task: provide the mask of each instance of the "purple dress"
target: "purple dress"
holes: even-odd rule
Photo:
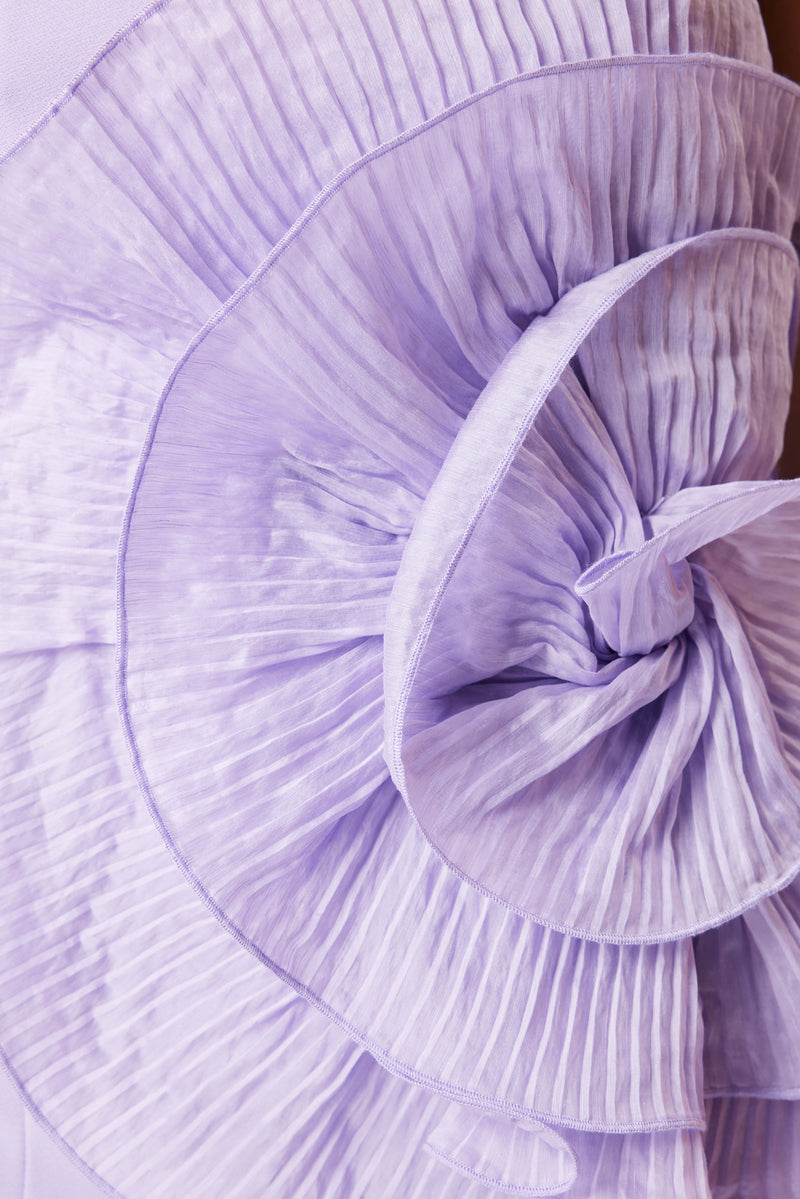
[[[0,893],[0,1046],[10,1082],[97,1193],[129,1199],[468,1199],[566,1194],[575,1199],[787,1199],[800,1194],[800,614],[800,482],[776,480],[799,326],[800,89],[773,74],[756,0],[161,0],[109,47],[2,164],[0,360],[3,368]]]

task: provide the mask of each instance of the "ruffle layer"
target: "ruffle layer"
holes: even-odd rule
[[[345,166],[411,128],[496,83],[544,66],[612,56],[710,52],[770,69],[771,62],[757,6],[749,0],[720,0],[713,13],[699,0],[671,0],[654,14],[646,0],[574,0],[569,4],[514,0],[498,8],[470,0],[406,0],[400,11],[392,0],[366,5],[353,0],[304,0],[302,8],[288,0],[228,5],[192,0],[158,0],[116,43],[108,47],[16,149],[24,187],[13,187],[15,168],[5,170],[10,208],[6,228],[27,238],[39,231],[53,238],[59,225],[70,230],[63,249],[84,236],[90,262],[116,228],[123,234],[117,248],[121,258],[140,257],[141,239],[158,230],[165,279],[177,282],[189,270],[198,299],[206,289],[222,302],[241,285],[315,195]],[[96,241],[91,240],[91,213],[111,198]],[[80,191],[82,206],[69,202]]]
[[[265,1192],[425,1197],[433,1184],[456,1196],[444,1166],[432,1174],[423,1143],[453,1107],[446,1099],[396,1079],[275,976],[239,950],[157,849],[158,835],[137,799],[109,700],[110,651],[75,648],[35,661],[19,660],[3,710],[4,726],[34,748],[15,795],[3,807],[3,839],[19,868],[3,872],[2,903],[12,919],[3,947],[3,1043],[18,1084],[77,1154],[124,1196],[260,1196]],[[615,1169],[642,1171],[651,1153],[648,1137],[565,1134],[572,1153],[610,1189]],[[675,1133],[658,1140],[678,1171],[697,1171],[699,1135]],[[38,818],[25,820],[35,779]],[[657,1172],[647,1184],[656,1196]]]
[[[594,55],[709,50],[767,63],[755,6],[673,6],[649,20],[641,8],[525,5],[498,11],[425,2],[400,26],[383,6],[195,6],[172,0],[102,59],[59,112],[4,166],[11,216],[2,250],[15,298],[0,347],[13,369],[5,464],[20,514],[4,534],[17,566],[5,643],[2,909],[12,914],[2,964],[0,1035],[9,1069],[32,1109],[108,1187],[129,1199],[360,1195],[417,1199],[491,1195],[424,1149],[430,1139],[477,1173],[494,1162],[488,1124],[545,1113],[561,1130],[542,1132],[556,1163],[521,1148],[511,1185],[596,1199],[621,1193],[709,1195],[701,1138],[700,1026],[691,944],[615,945],[573,940],[500,906],[445,867],[416,830],[382,760],[382,641],[388,597],[424,502],[475,401],[530,322],[583,281],[660,245],[732,224],[789,237],[797,216],[796,91],[763,73],[712,59],[579,65],[514,81],[439,121],[441,109],[538,65]],[[257,957],[240,952],[164,854],[129,765],[113,702],[114,548],[147,418],[183,346],[248,276],[318,191],[352,160],[430,117],[428,127],[326,191],[291,236],[200,335],[168,392],[138,487],[123,561],[129,692],[141,783],[157,762],[157,818],[200,875],[223,922]],[[708,457],[738,478],[763,477],[778,453],[785,403],[735,416],[721,459],[718,427]],[[734,603],[775,708],[782,757],[796,770],[795,714],[777,659],[776,630],[751,608],[744,584]],[[763,363],[719,354],[750,393],[787,396],[788,315],[780,313],[762,338]],[[567,375],[577,407],[606,365],[606,342],[587,338]],[[762,521],[725,538],[722,570],[752,569]],[[649,201],[681,171],[687,204],[667,214]],[[769,280],[785,297],[790,286],[776,238],[770,241]],[[470,1131],[459,1146],[441,1140],[444,1119]],[[681,110],[681,137],[657,115]],[[772,529],[775,545],[792,520],[784,513]],[[405,186],[411,214],[391,199]]]

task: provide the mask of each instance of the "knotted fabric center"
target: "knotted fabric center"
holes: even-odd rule
[[[686,558],[672,564],[662,549],[654,555],[644,555],[635,551],[623,551],[602,558],[580,576],[574,589],[586,604],[595,627],[611,650],[622,656],[648,653],[657,646],[666,644],[689,625],[694,614],[694,589],[690,566]]]
[[[622,656],[646,654],[667,643],[691,624],[695,609],[693,577],[688,556],[710,542],[731,533],[783,503],[795,491],[780,482],[737,483],[688,489],[664,500],[655,513],[643,519],[644,535],[650,533],[643,545],[631,550],[623,549],[602,557],[580,575],[574,589],[587,607],[595,629],[612,651]]]

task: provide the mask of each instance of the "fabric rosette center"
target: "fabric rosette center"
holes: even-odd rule
[[[575,593],[585,602],[594,627],[612,653],[623,656],[649,654],[689,627],[695,614],[695,592],[691,562],[695,551],[747,524],[797,496],[796,487],[775,481],[758,484],[746,482],[688,489],[666,499],[655,511],[642,519],[643,543],[635,548],[618,550],[601,558],[581,574],[575,584]]]
[[[646,554],[626,549],[604,557],[581,575],[575,585],[576,592],[586,603],[595,628],[602,636],[611,652],[624,656],[648,653],[657,646],[664,645],[689,625],[694,615],[694,587],[689,563],[684,557],[672,563],[662,548]]]
[[[767,272],[784,257],[777,246],[739,233],[701,237],[625,264],[575,289],[527,329],[485,388],[446,457],[408,542],[392,595],[386,642],[386,756],[398,786],[428,839],[452,868],[506,906],[556,928],[596,939],[667,939],[708,927],[750,903],[796,870],[779,846],[797,819],[797,781],[770,695],[770,674],[744,596],[763,588],[765,612],[780,593],[781,613],[797,608],[786,595],[787,562],[777,551],[754,561],[753,542],[777,545],[799,510],[800,483],[762,479],[763,435],[736,427],[745,404],[735,393],[735,369],[724,382],[725,356],[747,333],[740,327],[709,341],[716,378],[699,370],[703,336],[679,342],[678,299],[721,309],[723,279],[731,286],[742,263],[755,256],[742,278],[751,288],[755,258]],[[708,270],[704,301],[686,295],[680,273],[696,279]],[[670,378],[649,377],[649,365],[666,361],[669,346]],[[777,339],[764,328],[760,337],[775,339],[761,360],[781,361]],[[615,363],[603,355],[610,337],[622,348]],[[731,822],[740,826],[743,840],[730,839]],[[643,327],[638,312],[658,314]],[[697,879],[696,862],[709,861]]]

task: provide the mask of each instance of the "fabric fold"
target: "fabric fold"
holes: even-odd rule
[[[473,1180],[488,1189],[520,1196],[538,1196],[564,1193],[570,1190],[577,1176],[577,1164],[565,1141],[542,1126],[516,1124],[474,1109],[457,1108],[454,1104],[428,1137],[426,1149],[467,1179]]]

